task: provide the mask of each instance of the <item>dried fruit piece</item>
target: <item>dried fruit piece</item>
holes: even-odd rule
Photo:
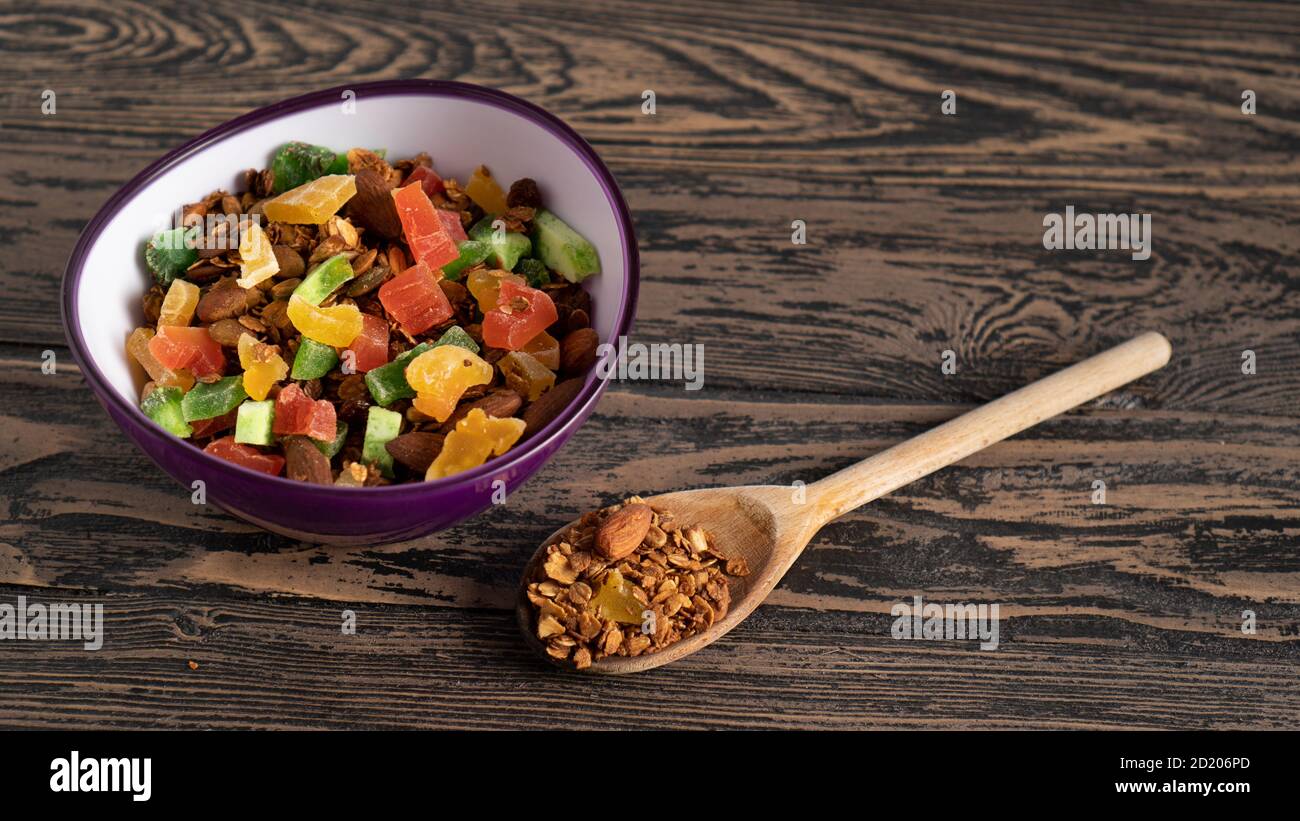
[[[494,309],[486,312],[482,323],[484,343],[489,346],[514,351],[519,350],[558,319],[556,306],[548,295],[543,291],[510,281],[503,281],[500,285],[497,303]]]
[[[561,352],[560,343],[548,333],[542,331],[520,349],[523,353],[527,353],[546,368],[552,371],[559,371],[561,366]]]
[[[555,384],[555,373],[540,364],[533,356],[521,351],[512,351],[498,360],[497,366],[503,375],[508,386],[532,403]]]
[[[455,345],[476,354],[480,352],[480,347],[467,332],[457,325],[453,325],[445,331],[433,345],[435,347],[446,345]]]
[[[380,301],[391,316],[401,324],[403,331],[412,336],[419,334],[451,318],[454,311],[428,265],[423,261],[385,283],[379,290]]]
[[[533,179],[527,177],[516,180],[510,187],[506,201],[508,208],[520,207],[539,208],[542,203],[540,192],[536,183]]]
[[[417,165],[411,172],[403,184],[408,184],[419,182],[427,195],[431,197],[435,194],[442,193],[446,190],[443,181],[432,167],[424,165]]]
[[[590,276],[600,272],[599,256],[590,242],[548,210],[539,208],[534,217],[533,244],[537,257],[551,269],[559,273],[572,283],[580,282]]]
[[[350,175],[327,175],[296,187],[264,203],[263,212],[268,220],[296,224],[323,224],[341,208],[356,192],[355,179]]]
[[[458,243],[468,239],[456,214],[435,208],[419,183],[413,183],[395,190],[391,193],[403,230],[404,236],[416,262],[424,262],[432,269],[437,269],[459,257]]]
[[[224,431],[231,429],[236,425],[238,408],[223,415],[204,420],[195,420],[191,425],[193,432],[192,440],[198,440],[214,436]]]
[[[199,257],[198,251],[195,247],[201,231],[198,226],[174,228],[156,233],[146,244],[144,253],[146,264],[156,282],[165,288],[178,276],[185,272]]]
[[[227,436],[214,441],[204,448],[205,452],[250,469],[276,476],[283,470],[285,458],[275,455],[262,453],[253,447],[235,442],[234,436]]]
[[[506,211],[508,207],[505,193],[485,165],[480,165],[475,170],[465,188],[465,194],[478,205],[488,214],[500,214]]]
[[[294,327],[304,336],[326,345],[337,347],[347,347],[363,329],[363,322],[359,310],[353,305],[340,305],[324,308],[314,306],[295,295],[291,297],[288,303],[288,316]]]
[[[331,149],[298,141],[293,141],[281,146],[273,156],[271,166],[273,174],[273,192],[279,194],[302,185],[329,173],[343,173],[347,170],[345,158],[343,165],[338,164],[339,155]]]
[[[451,280],[457,280],[465,270],[485,261],[491,253],[491,246],[487,243],[472,239],[457,243],[458,257],[442,266],[441,270],[444,277]]]
[[[270,400],[254,401],[249,399],[238,406],[234,438],[236,442],[247,444],[267,446],[274,444],[272,429],[274,414],[274,402]]]
[[[365,373],[387,363],[389,350],[389,324],[383,318],[368,314],[362,314],[363,328],[344,353],[345,360],[350,356],[352,373]]]
[[[210,383],[197,383],[182,399],[182,410],[186,422],[208,419],[226,414],[237,408],[247,397],[242,384],[242,376],[229,376]]]
[[[474,297],[481,311],[486,313],[496,308],[499,298],[500,288],[503,282],[510,282],[520,285],[526,284],[522,277],[499,270],[476,269],[471,271],[467,278],[467,288]]]
[[[128,338],[126,348],[129,356],[135,359],[147,373],[151,381],[160,386],[178,387],[183,391],[189,390],[195,382],[193,375],[184,368],[173,370],[162,365],[150,350],[149,343],[156,333],[151,328],[136,328]]]
[[[468,233],[470,239],[487,245],[490,253],[487,259],[493,267],[508,271],[513,270],[521,258],[528,256],[532,250],[532,242],[526,234],[508,230],[504,226],[504,221],[489,214],[473,226]]]
[[[365,376],[365,383],[372,400],[380,406],[387,406],[400,399],[414,398],[417,394],[407,381],[404,372],[407,365],[415,358],[434,347],[431,343],[422,343],[416,347],[397,356],[393,361],[369,371]]]
[[[340,452],[347,439],[349,427],[347,423],[341,420],[336,420],[336,432],[333,440],[327,441],[308,439],[327,459],[331,459]]]
[[[148,342],[148,350],[163,367],[173,370],[188,369],[197,379],[220,374],[224,369],[225,359],[221,347],[210,335],[207,329],[200,327],[162,326]]]
[[[368,409],[367,424],[364,436],[362,457],[365,462],[377,464],[385,476],[393,477],[393,458],[384,446],[399,435],[402,421],[402,414],[373,406]]]
[[[279,435],[301,434],[320,441],[332,441],[336,434],[336,413],[333,404],[326,400],[314,400],[305,394],[295,382],[282,388],[276,398],[273,431]]]
[[[194,431],[184,418],[182,405],[183,393],[180,388],[169,386],[157,386],[145,396],[141,404],[141,410],[152,420],[170,433],[182,438],[190,437]]]
[[[241,277],[235,281],[241,288],[248,289],[276,275],[281,270],[276,252],[259,223],[252,222],[241,229],[239,248]]]
[[[430,466],[426,474],[426,480],[434,480],[465,471],[482,464],[492,455],[502,455],[510,449],[523,433],[524,423],[518,419],[500,419],[489,417],[480,409],[476,408],[469,413],[445,439],[441,450]]]
[[[243,388],[253,400],[264,400],[275,383],[284,379],[288,373],[288,365],[279,355],[278,351],[275,347],[258,341],[246,332],[239,338],[237,350],[243,372]]]
[[[449,417],[464,391],[471,386],[490,383],[494,372],[492,366],[475,354],[457,346],[449,345],[432,348],[417,357],[405,368],[405,378],[416,394],[413,404],[421,412],[441,422]]]
[[[544,263],[532,258],[523,258],[516,266],[517,273],[524,277],[529,286],[535,288],[543,288],[551,282],[550,273]]]
[[[341,253],[330,257],[312,269],[293,292],[294,295],[314,306],[319,306],[328,297],[355,276],[347,255]]]
[[[640,625],[643,621],[642,614],[646,606],[632,594],[632,586],[617,569],[611,569],[608,573],[592,601],[595,610],[600,619],[626,624]]]
[[[158,325],[187,326],[191,323],[200,299],[200,291],[199,287],[179,277],[173,280],[160,307]]]
[[[338,364],[339,358],[337,353],[333,347],[303,336],[300,341],[294,360],[291,373],[291,377],[296,380],[305,380],[318,379],[324,376]]]

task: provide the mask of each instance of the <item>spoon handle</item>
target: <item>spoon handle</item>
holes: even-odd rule
[[[808,498],[823,524],[866,503],[1056,415],[1102,395],[1166,365],[1172,350],[1167,340],[1159,333],[1149,332],[1035,382],[829,476],[808,487]]]

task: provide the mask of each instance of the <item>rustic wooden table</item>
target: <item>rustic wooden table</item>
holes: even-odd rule
[[[0,642],[0,724],[12,727],[1037,727],[1294,727],[1300,708],[1300,378],[1300,253],[1293,210],[1300,187],[1300,12],[1270,5],[1152,5],[1133,15],[1027,2],[890,4],[868,9],[766,2],[624,3],[575,11],[570,3],[450,2],[393,16],[389,2],[64,3],[44,9],[20,0],[0,10],[7,98],[0,123],[0,283],[0,589],[1,599],[103,601],[107,638],[97,653],[64,643]],[[61,269],[82,226],[114,190],[158,155],[208,127],[293,93],[364,80],[419,76],[486,83],[542,104],[593,142],[618,177],[637,221],[644,270],[636,339],[705,345],[705,389],[687,393],[679,383],[616,382],[565,451],[506,505],[448,532],[392,547],[323,548],[270,536],[191,499],[132,446],[100,410],[68,355],[57,309]],[[624,492],[813,479],[1146,329],[1166,333],[1176,352],[1167,369],[906,488],[828,526],[754,618],[708,650],[670,667],[619,681],[554,672],[527,653],[508,610],[517,573],[532,548],[561,521]],[[919,594],[932,601],[999,603],[1002,646],[891,639],[891,606]],[[1154,253],[1044,251],[1042,218],[1070,204],[1082,211],[1152,213]],[[791,221],[807,222],[807,246],[791,245]],[[356,611],[358,634],[341,635],[342,610]],[[956,91],[957,114],[940,113],[942,90]],[[940,373],[941,351],[955,351],[957,373]],[[1242,114],[1242,90],[1255,91],[1258,114]],[[54,377],[39,370],[46,349],[61,363]],[[656,114],[641,113],[643,90],[656,92]],[[1106,504],[1092,504],[1096,479],[1107,483]],[[55,113],[41,113],[44,90],[56,92]],[[1256,613],[1256,633],[1242,633],[1245,610]],[[1258,372],[1241,372],[1249,348]]]

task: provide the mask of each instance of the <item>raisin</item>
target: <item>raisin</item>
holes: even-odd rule
[[[530,178],[522,178],[512,183],[507,196],[507,206],[511,208],[518,207],[524,207],[537,208],[541,207],[542,202],[539,189],[535,181]]]

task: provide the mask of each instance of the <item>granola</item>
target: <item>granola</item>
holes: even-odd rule
[[[646,504],[640,497],[633,496],[616,505],[587,513],[554,540],[533,568],[525,592],[533,608],[532,627],[551,657],[582,669],[608,656],[634,656],[657,652],[705,630],[726,615],[730,604],[729,576],[740,577],[750,573],[743,557],[718,555],[711,535],[700,526],[683,526],[669,510]]]

